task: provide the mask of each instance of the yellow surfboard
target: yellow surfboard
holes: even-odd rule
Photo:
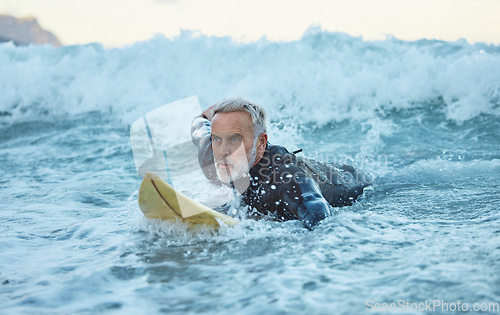
[[[190,228],[200,227],[205,225],[216,229],[220,227],[219,221],[229,226],[237,225],[238,220],[209,208],[193,200],[175,189],[164,181],[156,174],[149,172],[145,176],[140,187],[138,195],[138,201],[140,209],[147,218],[157,218],[172,221],[181,220],[189,224]]]

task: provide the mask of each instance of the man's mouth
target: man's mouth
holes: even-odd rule
[[[220,168],[227,168],[232,166],[232,164],[226,161],[221,161],[217,163],[217,167]]]

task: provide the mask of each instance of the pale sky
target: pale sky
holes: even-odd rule
[[[300,39],[310,25],[321,26],[324,30],[343,32],[353,36],[363,36],[365,40],[383,39],[388,34],[404,40],[435,39],[454,41],[462,38],[472,43],[481,42],[500,44],[500,0],[307,0],[303,1],[287,0],[84,0],[0,0],[0,14],[8,14],[18,17],[33,16],[37,18],[42,27],[52,32],[66,45],[99,42],[108,47],[121,46],[149,39],[158,33],[171,37],[179,34],[181,29],[198,31],[208,36],[230,36],[239,41],[245,42],[258,40],[264,36],[273,41],[282,40],[286,41]]]

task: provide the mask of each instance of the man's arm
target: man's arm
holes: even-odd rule
[[[299,220],[303,222],[306,228],[312,230],[323,220],[331,215],[330,206],[323,196],[316,182],[296,166],[292,165],[287,166],[281,177],[282,183],[282,198],[289,210],[297,216]]]
[[[304,224],[309,230],[311,230],[327,217],[331,216],[331,212],[328,203],[320,192],[319,188],[314,180],[308,177],[306,177],[305,183],[301,184],[301,199],[298,206],[297,211],[297,216]]]
[[[211,147],[211,121],[213,117],[213,105],[207,109],[200,115],[195,117],[192,123],[191,132],[192,140],[195,145],[199,150],[204,149],[209,146]]]
[[[204,174],[207,179],[214,183],[220,184],[216,173],[213,154],[211,136],[211,122],[206,115],[212,118],[211,112],[211,108],[208,108],[202,115],[195,117],[192,123],[191,131],[191,135],[193,144],[197,147],[198,151],[198,160],[201,168]]]

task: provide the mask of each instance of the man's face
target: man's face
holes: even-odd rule
[[[224,113],[218,113],[213,117],[212,124],[212,144],[216,165],[217,175],[222,182],[228,183],[245,176],[253,165],[256,153],[255,149],[253,127],[251,116],[246,112],[228,112]]]

